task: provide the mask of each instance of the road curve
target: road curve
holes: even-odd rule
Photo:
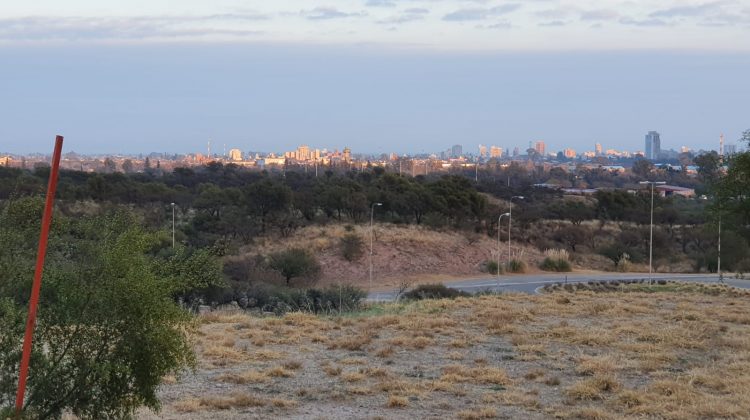
[[[463,291],[474,293],[485,291],[536,293],[537,289],[547,284],[560,283],[578,283],[591,281],[636,280],[649,278],[649,273],[555,273],[553,274],[536,274],[509,276],[473,278],[442,282],[448,287]],[[717,274],[659,274],[653,274],[653,279],[664,279],[688,282],[716,283],[720,280]],[[397,291],[386,291],[372,292],[368,294],[367,301],[391,301],[395,299]],[[728,285],[741,288],[750,288],[750,280],[735,279],[726,277],[722,280]]]

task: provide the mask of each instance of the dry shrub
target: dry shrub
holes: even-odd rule
[[[267,373],[253,370],[237,373],[226,373],[222,375],[217,378],[218,381],[223,382],[238,384],[257,383],[263,383],[268,381],[269,377]]]
[[[574,400],[591,400],[602,399],[605,393],[615,392],[620,386],[618,381],[611,375],[605,375],[603,376],[596,376],[576,383],[566,390],[567,395]]]
[[[404,408],[408,406],[408,399],[404,397],[392,395],[388,398],[387,407],[392,408]]]
[[[286,378],[294,376],[294,372],[286,369],[282,366],[274,366],[266,371],[266,375],[273,377],[278,377],[276,378],[282,377]]]
[[[297,360],[290,360],[283,362],[282,365],[285,369],[293,370],[297,370],[301,368],[303,364],[299,361]]]
[[[327,365],[322,367],[322,369],[327,375],[332,376],[337,376],[341,374],[342,370],[342,368],[338,366]]]
[[[229,396],[205,396],[200,398],[200,406],[210,410],[226,410],[234,408],[260,407],[266,405],[266,401],[249,394],[241,393],[234,393]]]
[[[493,418],[497,417],[497,410],[491,407],[484,407],[479,409],[465,410],[458,412],[458,418],[465,420],[477,420]]]
[[[394,347],[388,346],[386,347],[382,347],[376,350],[375,352],[375,356],[382,358],[386,358],[391,357],[394,353],[395,352],[393,348]]]
[[[623,363],[615,357],[608,355],[604,355],[602,356],[585,356],[580,359],[575,371],[580,375],[610,374],[618,370]]]
[[[363,373],[359,372],[346,372],[341,375],[342,380],[343,380],[350,383],[357,382],[361,381],[365,379],[365,375]]]

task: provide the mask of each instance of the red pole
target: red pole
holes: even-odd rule
[[[63,137],[58,135],[56,138],[49,179],[38,250],[35,273],[32,288],[26,328],[25,332],[16,401],[16,416],[20,415],[23,409],[24,397],[31,353],[34,327],[35,323],[45,257],[54,204],[54,198],[58,181],[59,167],[63,142]]]

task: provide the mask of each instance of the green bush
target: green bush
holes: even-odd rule
[[[350,262],[355,261],[361,258],[363,254],[363,242],[362,238],[358,235],[354,233],[347,233],[342,237],[340,241],[340,245],[341,251],[343,258]]]
[[[332,286],[322,289],[311,288],[307,289],[298,289],[260,284],[248,290],[245,299],[247,299],[247,308],[257,308],[264,312],[272,312],[278,314],[289,312],[298,311],[317,313],[328,313],[349,312],[358,310],[367,293],[360,289],[350,285]]]
[[[540,265],[540,269],[545,271],[564,272],[571,272],[571,267],[570,263],[566,260],[562,259],[554,259],[550,257],[546,257]]]
[[[511,260],[511,261],[506,264],[506,268],[507,272],[514,273],[524,273],[526,270],[526,264],[522,261],[514,259]]]
[[[274,270],[278,271],[286,280],[287,287],[289,286],[292,279],[301,277],[311,282],[316,281],[320,273],[321,269],[320,265],[314,255],[306,250],[301,248],[290,249],[274,253],[269,256],[269,267]]]
[[[487,273],[496,275],[498,274],[502,274],[504,272],[504,268],[501,264],[500,266],[497,261],[494,260],[490,260],[486,262],[484,266]],[[498,273],[498,269],[499,269],[499,273]]]
[[[56,215],[56,226],[50,236],[33,345],[24,412],[24,418],[59,418],[66,412],[78,418],[130,418],[141,405],[158,410],[159,400],[156,392],[165,374],[176,374],[194,364],[194,356],[186,335],[192,323],[189,315],[175,304],[173,297],[179,286],[158,274],[160,263],[151,253],[156,236],[140,230],[131,214],[121,211],[98,217],[66,218]],[[7,223],[9,214],[28,211],[30,220],[41,220],[39,199],[25,199],[9,204],[12,211],[0,213],[0,322],[0,411],[9,410],[15,399],[18,367],[24,333],[31,278],[34,268],[36,237],[25,226]]]
[[[449,288],[442,284],[427,284],[418,286],[412,290],[404,294],[403,297],[408,300],[438,299],[447,298],[452,299],[458,297],[470,296],[470,294],[456,289]]]

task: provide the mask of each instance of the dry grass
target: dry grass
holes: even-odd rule
[[[321,317],[300,313],[276,317],[254,317],[235,313],[203,315],[195,339],[199,362],[197,375],[202,393],[187,384],[191,374],[164,381],[165,411],[197,418],[213,419],[216,411],[230,410],[231,415],[268,418],[283,415],[340,418],[365,412],[374,417],[514,418],[545,417],[602,419],[611,418],[750,418],[750,302],[746,295],[721,287],[678,287],[667,284],[660,290],[646,290],[643,285],[624,286],[601,293],[591,290],[534,296],[512,294],[381,305],[371,312],[340,317]],[[255,396],[246,392],[273,388],[273,394]]]

